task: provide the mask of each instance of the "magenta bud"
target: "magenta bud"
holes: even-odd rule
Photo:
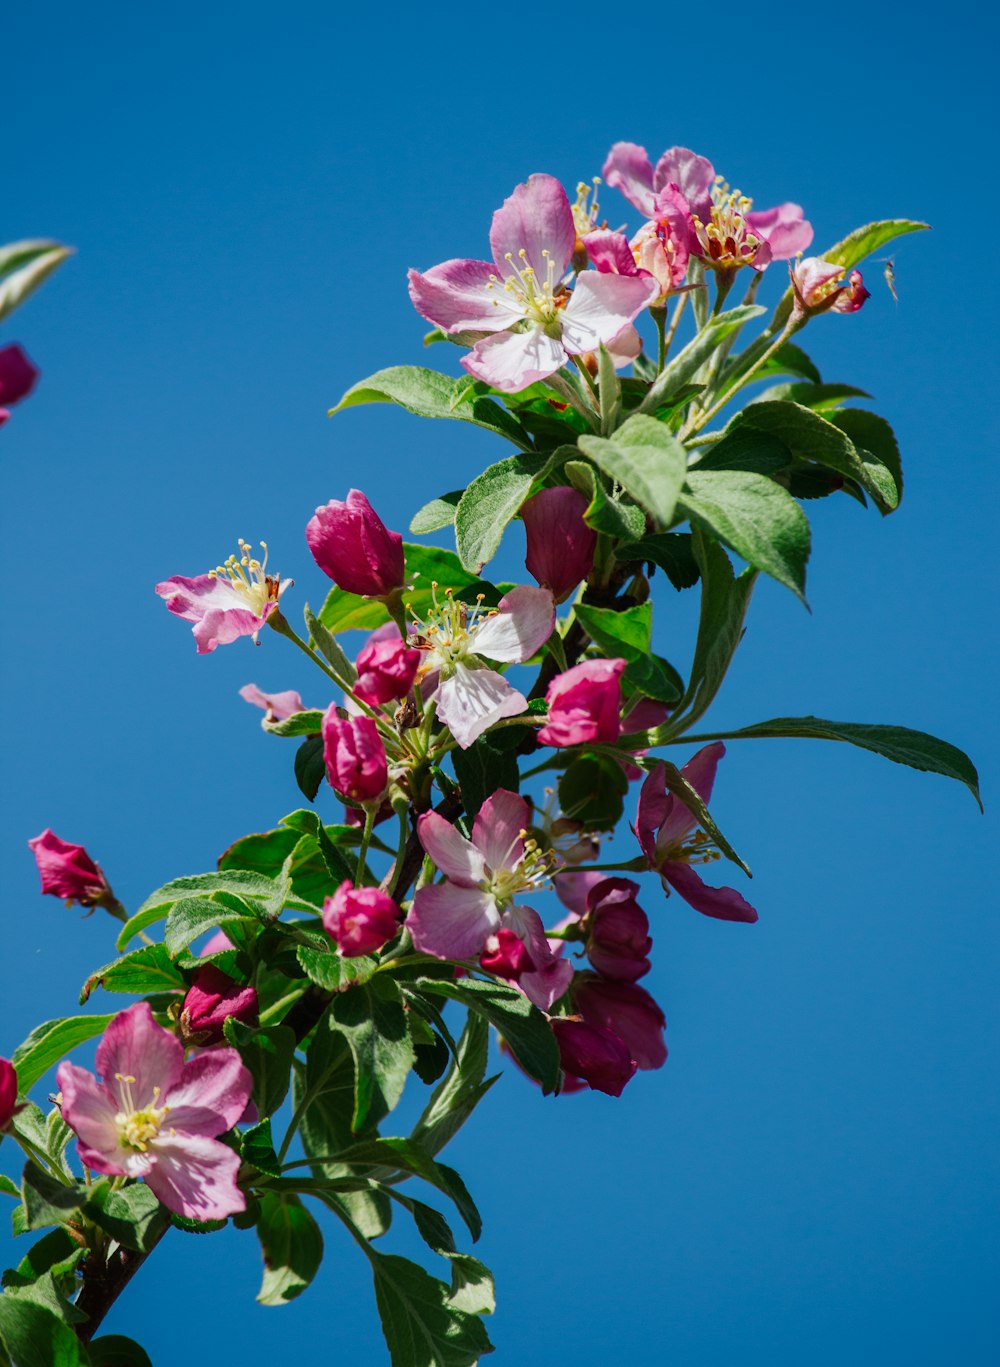
[[[541,586],[549,588],[557,602],[568,596],[593,569],[596,534],[582,519],[590,501],[574,487],[561,486],[542,490],[522,506],[521,512],[527,539],[526,568]]]
[[[484,970],[516,982],[524,973],[534,971],[536,967],[524,942],[515,932],[503,926],[489,937],[479,960],[480,965]]]
[[[38,836],[28,841],[40,872],[42,893],[56,896],[68,902],[88,907],[113,904],[114,898],[105,875],[82,846],[63,841],[47,828]]]
[[[322,731],[326,772],[330,784],[339,795],[354,803],[365,804],[381,799],[388,786],[388,772],[386,752],[375,721],[368,716],[339,718],[335,704],[331,704],[323,718]]]
[[[357,662],[358,678],[352,690],[361,701],[374,708],[404,698],[412,687],[421,657],[420,651],[406,645],[398,638],[371,641],[358,653]]]
[[[201,1046],[222,1044],[225,1038],[223,1028],[226,1020],[231,1017],[244,1024],[251,1025],[256,1023],[258,1015],[258,998],[256,990],[251,986],[242,986],[214,965],[206,965],[197,970],[182,1004],[180,1019],[185,1038]]]
[[[639,1069],[653,1069],[662,1066],[668,1056],[663,1037],[666,1020],[661,1009],[649,993],[635,983],[616,981],[594,975],[578,975],[573,994],[574,1007],[587,1024],[610,1032],[624,1041]]]
[[[593,887],[587,895],[588,917],[587,953],[594,968],[607,978],[632,982],[646,974],[651,966],[647,956],[652,946],[647,918],[635,899],[639,889],[635,882],[622,878],[608,878]]]
[[[19,345],[11,344],[0,349],[0,407],[6,407],[15,404],[29,395],[37,380],[39,372]]]
[[[598,742],[614,743],[620,735],[621,675],[626,667],[624,659],[596,659],[586,661],[563,672],[550,682],[546,695],[549,712],[547,723],[538,733],[539,742],[546,745],[568,746]]]
[[[322,917],[325,929],[336,942],[343,958],[371,954],[396,936],[400,928],[401,911],[394,900],[378,888],[369,887],[355,888],[350,881],[344,881],[333,896],[325,899]]]
[[[625,1086],[634,1074],[637,1066],[626,1044],[616,1035],[578,1019],[554,1018],[550,1022],[559,1050],[561,1066],[569,1078],[582,1079],[592,1088],[613,1096],[620,1096]],[[572,1085],[563,1090],[577,1090]]]
[[[351,488],[344,503],[333,499],[324,507],[318,508],[306,528],[306,538],[316,563],[335,583],[348,592],[371,597],[387,597],[403,586],[405,573],[401,534],[387,530],[362,492]]]
[[[18,1080],[16,1071],[13,1065],[9,1060],[0,1058],[0,1133],[7,1127],[15,1112],[18,1087]]]

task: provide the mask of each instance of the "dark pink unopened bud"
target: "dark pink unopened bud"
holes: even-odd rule
[[[66,901],[88,907],[106,905],[114,900],[108,881],[100,868],[91,858],[84,847],[63,841],[47,828],[38,836],[28,841],[40,872],[42,893],[56,896]]]
[[[490,936],[480,957],[480,966],[487,971],[516,982],[524,973],[533,971],[536,967],[523,940],[513,930],[503,927]]]
[[[593,569],[596,534],[582,519],[590,501],[579,491],[567,485],[542,490],[522,506],[521,514],[525,527],[527,544],[526,567],[539,584],[549,588],[557,602],[568,596]]]
[[[388,772],[386,752],[374,719],[366,716],[340,719],[335,705],[331,704],[324,716],[322,724],[325,763],[328,780],[337,793],[355,803],[364,804],[381,799],[388,785]]]
[[[639,1069],[651,1069],[661,1067],[668,1056],[663,1036],[666,1019],[661,1009],[649,993],[633,982],[621,982],[595,976],[579,975],[573,996],[574,1006],[587,1024],[610,1032],[624,1041]]]
[[[214,965],[207,965],[197,970],[183,1002],[180,1019],[184,1035],[194,1043],[204,1046],[224,1043],[223,1028],[226,1020],[231,1017],[244,1024],[255,1024],[258,1016],[258,998],[256,990],[251,986],[242,986]]]
[[[627,665],[624,659],[599,659],[586,661],[565,671],[552,680],[545,695],[549,711],[547,724],[538,732],[539,743],[556,746],[568,746],[598,742],[613,743],[621,733],[620,711],[621,705],[620,677]]]
[[[613,1096],[620,1096],[625,1086],[634,1074],[637,1066],[623,1040],[610,1032],[577,1019],[554,1018],[550,1022],[559,1050],[561,1066],[569,1077],[582,1079],[592,1088]],[[576,1090],[571,1087],[563,1090]]]
[[[640,887],[635,882],[622,878],[609,878],[594,886],[587,895],[588,925],[587,952],[594,969],[606,977],[622,981],[633,982],[647,973],[651,966],[647,956],[652,946],[647,917],[635,899]]]
[[[356,696],[371,707],[380,706],[404,698],[412,687],[421,658],[420,651],[406,645],[398,638],[371,641],[358,653],[357,662],[358,677],[353,689]]]
[[[0,407],[12,406],[29,395],[37,380],[39,372],[19,345],[11,344],[0,349]]]
[[[0,1058],[0,1133],[8,1125],[15,1112],[18,1087],[17,1072],[9,1060]]]
[[[324,507],[318,508],[306,528],[306,538],[314,558],[321,569],[342,588],[349,592],[372,597],[386,597],[402,587],[405,573],[401,534],[386,529],[363,493],[351,488],[344,503],[333,499]]]
[[[393,899],[378,888],[369,887],[355,888],[350,881],[344,881],[333,896],[325,899],[322,917],[325,929],[336,942],[342,956],[349,957],[371,954],[396,936],[400,928],[401,914],[400,909]]]

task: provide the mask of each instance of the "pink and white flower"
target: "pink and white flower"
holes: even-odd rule
[[[811,316],[828,311],[850,313],[857,311],[871,295],[864,286],[862,274],[854,268],[848,276],[845,267],[816,258],[807,258],[789,268],[797,315]]]
[[[147,1002],[139,1002],[112,1018],[97,1049],[96,1066],[102,1080],[75,1064],[63,1061],[57,1072],[63,1117],[77,1135],[80,1160],[88,1169],[109,1175],[143,1179],[166,1208],[186,1218],[202,1221],[222,1219],[245,1209],[245,1197],[235,1184],[241,1157],[217,1138],[240,1120],[250,1098],[252,1079],[236,1050],[226,1047],[203,1052],[185,1062],[183,1046],[174,1034],[156,1024]]]
[[[697,829],[697,820],[677,796],[667,793],[664,767],[660,765],[650,772],[640,791],[636,827],[638,840],[651,868],[660,873],[665,889],[674,889],[690,905],[703,914],[720,919],[748,923],[756,922],[759,914],[734,888],[716,888],[705,884],[692,866],[717,860],[720,856],[706,832]],[[717,765],[726,752],[724,744],[716,742],[701,749],[682,769],[682,774],[706,804],[710,801]]]
[[[239,539],[239,555],[231,555],[225,563],[207,574],[194,577],[175,576],[156,585],[155,590],[170,612],[192,623],[198,653],[208,653],[243,636],[250,636],[258,645],[258,634],[270,614],[277,609],[280,597],[294,581],[267,574],[267,544],[262,542],[263,562],[252,556],[250,544]]]
[[[265,711],[267,721],[276,721],[283,720],[306,709],[299,693],[294,690],[289,690],[267,694],[251,683],[240,688],[239,695],[250,704],[259,707]]]
[[[546,939],[541,918],[531,907],[516,905],[514,898],[548,884],[553,861],[526,835],[531,811],[524,798],[501,788],[484,803],[474,822],[471,842],[434,811],[424,813],[418,821],[418,834],[424,849],[448,880],[417,890],[406,923],[418,951],[443,959],[466,960],[485,953],[487,965],[515,981],[531,1001],[546,1011],[564,993],[573,975],[573,966],[553,950]],[[517,953],[503,931],[511,932],[523,944],[524,954]]]
[[[466,749],[496,721],[525,712],[529,701],[483,662],[484,658],[501,663],[521,663],[529,659],[550,636],[556,623],[553,596],[547,589],[521,586],[505,594],[494,611],[456,601],[449,591],[443,604],[438,600],[425,622],[418,623],[410,643],[425,653],[419,676],[429,681],[438,712],[461,748]]]
[[[584,243],[592,264],[599,272],[653,277],[659,286],[659,297],[655,302],[660,304],[684,283],[694,239],[692,216],[687,202],[674,185],[665,187],[657,197],[652,216],[629,241],[623,233],[604,230],[594,231]]]
[[[478,341],[461,363],[471,374],[504,392],[516,392],[555,373],[573,356],[593,352],[615,340],[656,296],[655,282],[644,278],[619,277],[586,271],[579,275],[571,292],[563,281],[577,242],[577,227],[565,190],[554,177],[538,173],[519,186],[494,215],[489,238],[494,262],[454,258],[424,272],[409,271],[410,296],[419,313],[448,333],[479,332],[495,334]]]

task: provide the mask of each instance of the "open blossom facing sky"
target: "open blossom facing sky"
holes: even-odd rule
[[[410,296],[419,313],[445,331],[494,334],[478,341],[462,363],[470,373],[504,392],[515,392],[556,373],[572,356],[592,352],[612,342],[660,292],[655,281],[647,277],[581,272],[571,293],[563,282],[578,238],[573,213],[563,186],[552,176],[537,173],[518,186],[493,217],[489,240],[494,260],[451,259],[425,272],[409,271]]]
[[[262,562],[252,556],[250,544],[239,539],[239,555],[231,555],[225,564],[206,574],[194,577],[175,576],[156,585],[155,590],[170,612],[192,623],[198,653],[208,653],[243,636],[249,636],[257,643],[259,632],[268,617],[277,607],[280,596],[294,582],[267,574],[267,545],[260,543],[265,554]]]
[[[226,1047],[205,1051],[185,1062],[182,1044],[173,1033],[157,1025],[147,1002],[140,1002],[113,1017],[97,1049],[96,1064],[101,1080],[75,1064],[63,1061],[57,1072],[63,1117],[77,1135],[80,1161],[95,1172],[143,1179],[162,1203],[177,1214],[201,1221],[224,1218],[245,1209],[245,1197],[235,1183],[241,1160],[238,1154],[217,1139],[241,1119],[251,1095],[251,1077],[235,1049]]]

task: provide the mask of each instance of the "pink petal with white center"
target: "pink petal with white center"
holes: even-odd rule
[[[268,713],[270,719],[282,720],[306,709],[298,691],[290,690],[267,694],[263,692],[254,684],[246,684],[239,690],[239,694],[245,701],[260,708]]]
[[[534,965],[534,970],[522,974],[517,983],[529,999],[543,1011],[547,1011],[565,993],[573,976],[572,962],[561,958],[561,952],[554,953],[544,934],[544,926],[537,912],[529,907],[516,905],[509,908],[502,918],[502,924],[515,932],[527,947]]]
[[[186,1062],[179,1085],[165,1094],[162,1102],[170,1108],[169,1125],[179,1131],[214,1138],[232,1128],[239,1120],[245,1109],[252,1090],[252,1076],[235,1049],[224,1047],[204,1051]]]
[[[686,148],[675,146],[664,152],[658,162],[653,174],[653,187],[657,194],[670,185],[676,186],[687,202],[692,212],[706,222],[711,210],[711,192],[715,178],[714,168],[711,162]]]
[[[562,315],[562,340],[567,352],[574,354],[597,350],[600,344],[612,341],[639,313],[660,295],[659,282],[647,275],[633,277],[587,270],[579,276],[570,301]]]
[[[555,625],[555,611],[553,597],[549,589],[527,585],[512,589],[500,600],[497,612],[485,619],[475,632],[474,648],[477,653],[502,663],[521,663],[529,659],[550,637]]]
[[[571,207],[563,185],[549,174],[533,174],[526,183],[518,185],[493,216],[490,233],[490,245],[498,270],[505,278],[526,265],[532,268],[540,285],[544,285],[548,275],[548,256],[554,263],[556,281],[565,271],[575,247],[576,231]],[[507,262],[506,255],[511,254],[512,262]]]
[[[148,1002],[139,1002],[114,1016],[106,1029],[96,1053],[96,1067],[110,1093],[121,1101],[121,1109],[127,1112],[146,1109],[180,1083],[183,1068],[184,1050],[176,1036],[155,1022]]]
[[[477,887],[486,877],[485,859],[481,850],[462,835],[456,827],[435,812],[429,811],[420,816],[417,827],[418,836],[425,851],[437,866],[447,877],[460,886]]]
[[[587,897],[592,888],[608,879],[605,871],[567,871],[556,874],[554,881],[555,890],[560,901],[577,917],[583,916],[588,910]]]
[[[591,264],[599,273],[611,273],[629,276],[638,275],[638,268],[629,241],[623,233],[606,230],[598,230],[588,234],[583,241]]]
[[[749,212],[745,219],[754,232],[764,237],[768,242],[773,260],[790,260],[803,251],[811,244],[814,234],[811,223],[804,220],[802,207],[788,201],[770,209]]]
[[[483,803],[473,825],[472,839],[476,847],[482,854],[488,867],[494,874],[503,869],[512,870],[520,861],[524,852],[523,834],[530,823],[530,807],[522,797],[506,789],[498,789]]]
[[[151,1148],[155,1156],[155,1164],[146,1176],[147,1185],[167,1208],[186,1218],[201,1221],[224,1219],[246,1209],[245,1197],[235,1183],[241,1163],[240,1155],[211,1137],[179,1133],[158,1136]]]
[[[437,712],[444,721],[461,748],[466,749],[486,730],[498,720],[525,712],[529,702],[521,693],[514,689],[497,673],[488,669],[470,669],[459,662],[453,675],[441,682],[436,694]]]
[[[69,1062],[62,1062],[57,1071],[57,1084],[62,1095],[62,1115],[77,1136],[81,1160],[94,1170],[113,1175],[123,1175],[128,1154],[119,1144],[117,1123],[118,1106],[108,1090],[100,1085],[90,1072]]]
[[[699,874],[688,864],[676,861],[668,861],[662,866],[661,875],[689,905],[703,914],[714,918],[745,923],[755,923],[758,919],[758,913],[742,896],[737,890],[727,887],[717,888],[704,883]]]
[[[418,952],[445,959],[464,960],[478,956],[489,937],[500,925],[500,916],[493,897],[480,889],[461,887],[453,883],[444,883],[421,888],[415,895],[406,923]]]
[[[625,198],[647,218],[652,217],[655,198],[653,187],[654,175],[653,168],[645,148],[631,142],[618,142],[611,148],[601,173],[606,184],[621,191]]]
[[[497,272],[492,263],[469,259],[450,259],[422,273],[412,269],[408,273],[410,299],[419,313],[445,331],[477,330],[496,331],[508,327],[523,314],[500,284],[491,287],[491,279],[496,280]]]
[[[517,392],[555,373],[567,361],[567,353],[560,340],[549,336],[538,328],[532,327],[523,332],[502,332],[493,337],[479,341],[468,355],[461,358],[462,365],[471,374],[505,393]]]
[[[242,636],[255,636],[276,604],[272,601],[265,604],[262,616],[258,616],[246,607],[245,599],[219,577],[204,575],[191,578],[176,576],[155,586],[155,592],[163,598],[169,611],[185,620],[192,622],[198,653],[211,653],[219,644],[228,644]],[[281,585],[282,590],[291,583],[290,579]]]

